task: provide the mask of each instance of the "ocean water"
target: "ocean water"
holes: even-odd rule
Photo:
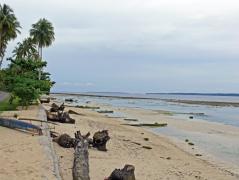
[[[125,107],[140,108],[152,110],[163,110],[173,112],[174,116],[183,120],[188,120],[191,112],[193,115],[195,121],[200,120],[211,122],[215,122],[223,124],[232,126],[239,127],[239,107],[235,107],[227,106],[223,107],[203,105],[191,104],[174,103],[162,100],[160,99],[179,99],[207,101],[234,102],[239,102],[239,96],[214,96],[205,95],[207,96],[199,95],[170,95],[166,94],[158,95],[160,94],[146,95],[142,94],[108,93],[91,93],[91,95],[110,96],[110,97],[83,96],[69,95],[66,96],[58,95],[57,96],[61,102],[66,98],[72,98],[78,100],[72,104],[75,105],[85,105],[90,102],[108,105],[115,107]],[[169,137],[175,138],[183,142],[185,139],[189,139],[195,143],[198,147],[204,150],[210,154],[223,160],[239,166],[239,140],[234,137],[226,137],[222,135],[218,134],[212,134],[188,131],[183,130],[171,127],[167,127],[163,128],[156,128],[152,129],[153,132],[163,134]],[[120,116],[129,118],[128,114],[123,114],[119,112],[115,111],[113,115],[110,115],[116,117]],[[140,97],[138,98],[129,99],[131,98],[116,98],[111,96],[124,97]]]
[[[239,102],[239,96],[218,96],[212,95],[214,96],[204,95],[179,95],[157,94],[138,94],[116,93],[86,93],[92,95],[107,96],[111,97],[105,97],[83,96],[79,96],[77,104],[84,104],[89,101],[106,104],[116,107],[127,107],[140,108],[154,110],[163,110],[173,112],[176,117],[183,119],[188,119],[191,112],[196,119],[197,119],[225,124],[239,127],[239,107],[223,106],[225,107],[211,106],[207,105],[187,104],[168,102],[161,99],[194,100],[206,101],[235,102]],[[115,98],[110,96],[125,97],[139,97],[139,99],[136,98],[132,99],[123,98]],[[69,94],[69,98],[75,98],[78,96],[70,96]],[[149,98],[147,99],[140,99],[141,98]],[[155,98],[157,99],[150,99]]]

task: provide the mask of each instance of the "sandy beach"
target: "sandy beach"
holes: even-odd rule
[[[49,155],[48,144],[45,136],[35,135],[21,131],[3,127],[0,127],[0,135],[1,139],[0,146],[0,165],[1,163],[0,172],[0,180],[12,180],[27,179],[31,180],[52,179],[56,179],[55,175],[53,171],[53,163]],[[12,111],[2,113],[1,116],[13,117],[15,113],[21,118],[27,117],[28,118],[39,119],[39,106],[31,106],[28,110]],[[31,122],[36,125],[40,125],[41,123]]]
[[[50,125],[53,130],[61,134],[66,133],[73,137],[75,132],[79,129],[83,134],[90,132],[92,136],[96,131],[108,129],[111,138],[107,145],[108,152],[102,152],[95,149],[89,149],[90,176],[92,180],[102,180],[110,175],[115,168],[121,168],[126,164],[130,164],[135,166],[135,171],[136,179],[141,180],[178,179],[215,179],[220,180],[229,179],[239,179],[239,176],[231,169],[220,166],[194,154],[196,151],[190,153],[184,149],[185,144],[180,147],[168,138],[163,136],[157,135],[142,127],[136,127],[126,126],[122,118],[116,118],[108,117],[103,114],[87,109],[72,107],[67,107],[66,111],[70,109],[82,114],[80,115],[70,115],[76,120],[76,124],[65,124],[57,123],[57,125]],[[5,165],[1,167],[0,179],[19,179],[19,177],[26,179],[56,179],[53,166],[52,161],[49,157],[42,139],[44,136],[35,136],[15,130],[1,127],[0,132],[2,139],[0,146],[0,150],[1,156],[0,163]],[[56,156],[58,157],[60,174],[62,179],[67,180],[72,179],[72,170],[74,149],[68,149],[60,147],[57,143],[53,143]],[[170,118],[166,118],[165,114],[157,112],[150,112],[145,110],[131,109],[127,108],[123,109],[118,108],[118,110],[138,115],[139,117],[143,117],[150,121],[165,122],[170,123]],[[39,108],[35,106],[28,110],[24,110],[13,112],[4,112],[1,116],[13,116],[16,112],[20,117],[39,118]],[[232,128],[231,135],[239,135]],[[50,109],[50,104],[44,104],[46,109]],[[147,149],[142,146],[150,147],[153,149]],[[206,132],[210,129],[205,129],[201,126]],[[190,123],[187,128],[191,128]],[[221,131],[219,127],[218,131]],[[192,129],[193,131],[198,129]]]
[[[112,1],[78,1],[74,0],[64,1],[51,0],[31,1],[3,0],[0,4],[0,170],[0,180],[239,180],[239,72],[238,33],[239,1],[225,1],[176,0],[160,1],[156,0]]]
[[[91,179],[96,180],[103,179],[109,175],[116,168],[121,168],[126,164],[130,164],[134,165],[136,169],[135,172],[137,179],[141,180],[176,179],[238,179],[239,176],[230,171],[210,163],[207,161],[185,151],[174,144],[167,138],[153,134],[143,128],[126,126],[122,122],[119,118],[110,118],[91,110],[69,107],[66,109],[71,109],[84,115],[72,115],[72,117],[77,120],[75,125],[67,124],[60,124],[54,128],[57,133],[69,133],[72,137],[75,131],[80,130],[83,134],[89,132],[93,133],[99,130],[108,129],[111,138],[107,146],[108,152],[101,152],[94,149],[89,149],[90,161],[90,175]],[[60,163],[61,174],[64,179],[71,179],[72,174],[71,170],[72,166],[74,149],[65,149],[56,144],[54,144]],[[148,146],[153,149],[146,149],[142,146]],[[148,137],[149,141],[143,140]]]

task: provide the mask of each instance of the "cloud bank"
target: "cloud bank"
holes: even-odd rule
[[[64,88],[70,91],[110,91],[153,92],[239,92],[239,60],[239,30],[239,2],[234,0],[158,0],[129,0],[104,0],[100,1],[94,0],[85,1],[81,0],[56,1],[38,0],[31,1],[15,0],[6,0],[2,2],[9,4],[13,8],[23,27],[21,36],[9,45],[8,56],[16,42],[27,36],[32,23],[36,22],[41,17],[45,17],[53,22],[56,32],[56,40],[52,47],[44,50],[43,54],[48,63],[48,68],[57,84],[54,90],[60,91],[64,82],[71,82]],[[80,82],[90,82],[95,86],[74,86]]]

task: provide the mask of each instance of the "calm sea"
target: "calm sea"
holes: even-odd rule
[[[222,94],[224,95],[187,95],[165,94],[140,94],[118,93],[81,93],[86,95],[107,96],[107,97],[80,96],[78,100],[78,104],[83,104],[87,101],[89,101],[108,104],[116,107],[120,106],[121,107],[137,107],[146,109],[171,111],[175,113],[173,114],[178,117],[183,119],[188,117],[190,113],[194,114],[195,118],[208,121],[221,123],[225,124],[239,127],[239,107],[233,107],[229,106],[221,107],[202,105],[192,104],[187,104],[168,102],[160,99],[190,100],[208,101],[227,102],[239,102],[239,95],[233,95],[235,96],[228,95]],[[113,98],[116,97],[134,97],[133,99],[121,98]],[[146,99],[139,99],[144,98]]]

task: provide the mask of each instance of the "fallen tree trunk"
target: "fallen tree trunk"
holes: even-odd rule
[[[75,120],[70,117],[68,112],[62,112],[58,111],[57,113],[53,113],[48,111],[46,111],[47,116],[47,120],[50,121],[64,123],[69,123],[74,124],[75,122]]]
[[[132,165],[125,165],[123,169],[116,169],[111,173],[110,177],[105,180],[135,180],[135,176],[134,173],[135,167]]]
[[[85,141],[86,140],[88,144],[91,147],[97,148],[100,151],[107,151],[106,146],[107,141],[110,139],[109,135],[107,130],[102,130],[104,131],[99,131],[94,134],[93,139],[89,138],[90,134],[89,132],[84,136],[83,136]],[[72,148],[76,146],[78,141],[76,138],[72,138],[67,134],[63,134],[58,136],[54,135],[51,137],[53,137],[53,141],[58,143],[61,146],[67,148]],[[80,131],[78,131],[74,134],[76,134]]]
[[[68,134],[63,134],[61,135],[52,139],[54,140],[52,141],[56,142],[61,146],[65,148],[70,148],[75,147],[76,141],[73,137],[72,139]]]
[[[54,103],[51,105],[50,112],[53,112],[64,111],[65,105],[64,107],[64,103],[63,103],[59,106],[56,104]]]
[[[77,144],[75,148],[74,159],[72,171],[73,180],[90,180],[89,173],[89,162],[88,147],[88,143],[87,139],[90,134],[88,133],[87,135],[83,136],[81,135],[80,131],[77,131],[77,133],[75,133],[75,137]]]
[[[94,147],[101,151],[107,151],[106,146],[107,141],[111,138],[109,137],[108,133],[108,130],[102,130],[104,131],[99,131],[94,134],[93,139],[93,145],[92,143],[93,147]]]
[[[82,115],[83,117],[83,114],[77,112],[72,110],[69,110],[68,112],[69,114]]]

